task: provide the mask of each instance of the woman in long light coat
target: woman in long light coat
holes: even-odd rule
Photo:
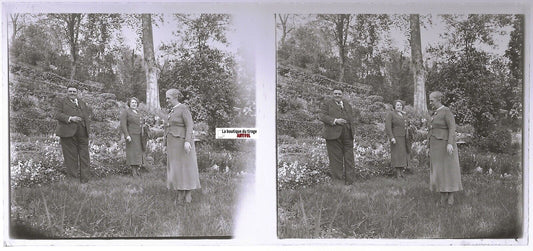
[[[446,203],[450,205],[454,205],[454,192],[463,190],[461,179],[461,172],[459,164],[458,149],[456,143],[456,126],[454,116],[449,108],[443,105],[441,100],[443,96],[441,92],[432,92],[429,96],[430,104],[434,110],[429,121],[429,129],[430,169],[430,191],[441,192],[440,204],[443,205]]]
[[[167,189],[178,191],[178,201],[184,201],[190,203],[192,200],[192,190],[201,188],[197,163],[196,153],[193,135],[193,121],[188,106],[179,102],[181,94],[179,90],[175,89],[169,89],[166,93],[166,101],[172,108],[165,118],[165,134],[167,150]]]

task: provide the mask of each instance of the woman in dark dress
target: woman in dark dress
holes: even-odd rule
[[[144,165],[145,158],[144,154],[145,148],[145,141],[143,138],[147,135],[143,135],[144,126],[141,120],[141,116],[138,110],[137,110],[139,102],[137,98],[133,97],[127,101],[128,108],[124,110],[121,114],[120,119],[120,127],[126,141],[126,164],[131,166],[132,174],[134,176],[139,176],[140,174],[139,170],[142,165]]]
[[[393,102],[394,107],[392,112],[387,113],[385,120],[385,127],[387,135],[390,141],[391,151],[391,165],[395,168],[396,174],[396,178],[403,177],[402,170],[408,166],[409,154],[409,148],[406,138],[407,134],[406,125],[407,118],[405,112],[403,111],[404,105],[403,101],[397,100]]]

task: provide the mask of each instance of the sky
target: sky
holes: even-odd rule
[[[181,27],[172,14],[164,13],[166,14],[161,14],[163,22],[160,22],[159,19],[152,23],[152,27],[154,46],[156,57],[161,56],[160,46],[166,43],[167,44],[173,41],[179,41],[179,36],[174,35],[174,32],[178,31]],[[221,50],[232,53],[236,53],[239,48],[244,44],[241,42],[245,28],[240,20],[242,19],[244,15],[231,15],[231,23],[226,33],[228,42],[227,46],[218,42],[211,42],[210,45]],[[125,39],[125,43],[132,48],[136,48],[142,52],[142,48],[139,37],[131,27],[123,26],[121,31]]]

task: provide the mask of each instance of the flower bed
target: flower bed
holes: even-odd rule
[[[319,138],[294,139],[294,140],[284,137],[284,143],[278,145],[278,189],[293,189],[299,187],[304,187],[330,181],[329,166],[329,161],[325,141]],[[370,146],[366,146],[356,142],[354,148],[355,170],[355,179],[367,179],[371,177],[383,175],[388,175],[392,173],[390,166],[390,154],[387,146],[379,143]]]

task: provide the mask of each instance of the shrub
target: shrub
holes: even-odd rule
[[[355,142],[360,145],[366,148],[371,147],[375,144],[385,144],[387,141],[387,137],[384,131],[385,129],[383,123],[375,125],[373,124],[359,124],[355,126]]]
[[[53,120],[43,119],[34,119],[30,117],[11,117],[10,120],[10,130],[11,132],[23,134],[27,136],[43,135],[50,134],[54,133],[56,128],[57,122]]]
[[[464,148],[460,148],[459,156],[461,169],[463,173],[473,173],[477,170],[482,170],[483,173],[492,173],[500,175],[509,174],[517,175],[522,173],[521,167],[521,163],[520,154],[514,155],[502,153],[491,153],[483,152],[478,150],[473,147],[466,147]]]
[[[303,121],[310,121],[314,120],[317,116],[309,113],[308,111],[302,109],[298,110],[290,111],[288,114],[291,120],[298,121],[298,122]]]
[[[366,98],[372,103],[374,103],[378,102],[383,103],[384,98],[381,96],[375,95],[371,95]]]
[[[21,96],[17,95],[13,95],[10,99],[11,110],[14,111],[18,111],[25,108],[34,107],[37,103],[35,99],[33,96],[25,95]],[[29,97],[33,97],[34,98],[31,98]]]
[[[291,160],[289,155],[294,155],[294,153],[285,152],[284,154],[281,154],[278,162],[278,189],[293,189],[299,187],[304,187],[328,181],[330,179],[328,175],[329,171],[328,166],[328,159],[325,144],[322,142],[316,141],[309,143],[303,143],[301,147],[308,150],[302,154],[298,154],[298,156]],[[286,151],[292,149],[297,149],[293,146],[285,147]]]
[[[278,143],[278,144],[282,145],[280,144],[288,144],[294,142],[295,142],[295,138],[291,136],[283,134],[282,135],[278,135],[277,139]]]
[[[475,128],[470,124],[465,124],[463,125],[457,125],[456,127],[456,131],[457,133],[461,133],[470,134],[471,135],[475,133]]]
[[[387,144],[375,143],[371,146],[366,147],[356,143],[354,149],[355,159],[356,179],[367,179],[371,177],[388,175],[392,174],[393,170],[390,163],[390,147],[387,142]]]
[[[59,145],[59,140],[54,136],[50,136],[41,140],[37,140],[25,143],[21,149],[20,144],[16,147],[13,155],[10,161],[11,186],[30,186],[36,184],[51,182],[61,179],[64,175],[65,171],[62,165],[63,159]]]
[[[493,133],[488,135],[487,138],[487,145],[486,145],[489,151],[496,153],[504,153],[509,152],[511,144],[512,138],[511,132],[508,129],[504,128],[497,128]]]
[[[310,186],[330,180],[329,167],[329,160],[325,143],[322,139],[316,138],[314,139],[301,140],[290,144],[280,144],[278,147],[278,189],[292,189],[302,187]],[[375,176],[390,175],[393,171],[390,164],[390,157],[389,146],[379,143],[374,142],[369,144],[361,145],[356,141],[354,148],[355,170],[354,179],[367,179]]]
[[[359,122],[366,124],[383,123],[385,115],[385,113],[381,112],[373,112],[366,110],[362,110],[361,112],[360,110]]]
[[[116,100],[116,95],[112,93],[101,93],[100,96],[101,97],[106,100],[112,99],[110,100]]]
[[[413,142],[411,147],[410,156],[411,160],[409,164],[411,168],[416,169],[423,169],[427,170],[429,166],[429,157],[428,152],[429,150],[427,146],[427,140],[421,142],[420,141],[414,142]]]
[[[290,111],[298,110],[303,109],[307,109],[307,102],[301,98],[296,98],[288,96],[282,96],[280,95],[278,99],[278,111],[282,113],[286,113]]]
[[[236,172],[251,171],[249,167],[255,166],[255,145],[243,142],[237,142],[237,150],[230,150],[217,148],[216,145],[203,143],[196,146],[198,166],[200,172],[213,171],[229,171]]]
[[[387,107],[386,106],[383,102],[378,101],[373,103],[368,107],[368,109],[369,111],[374,112],[381,112],[385,111]]]
[[[288,137],[298,138],[307,137],[320,136],[322,132],[323,128],[323,123],[318,121],[309,122],[305,121],[298,121],[292,120],[278,119],[277,124],[277,131],[278,135],[288,135]]]
[[[59,143],[59,137],[51,135],[41,140],[32,141],[23,144],[19,143],[15,145],[15,150],[10,162],[12,186],[28,186],[56,181],[65,176],[66,171],[63,165],[63,157]],[[91,174],[96,177],[103,177],[116,174],[124,174],[129,172],[129,167],[125,165],[124,141],[106,138],[97,138],[90,144],[89,152],[91,160]]]

